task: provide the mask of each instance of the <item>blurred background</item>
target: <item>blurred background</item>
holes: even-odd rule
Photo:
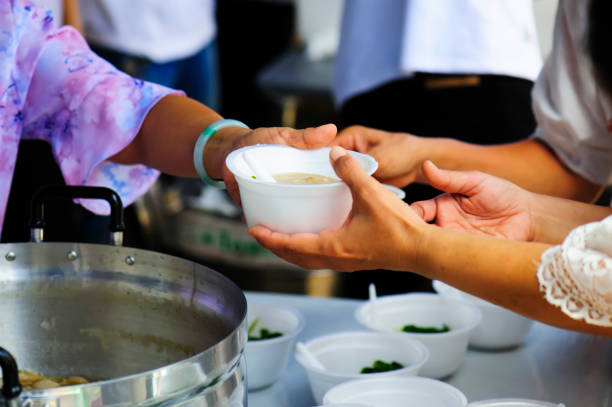
[[[135,76],[185,90],[187,94],[218,110],[224,117],[239,119],[251,127],[289,126],[300,128],[339,122],[338,107],[331,92],[345,3],[358,0],[180,0],[174,2],[153,0],[39,0],[83,32],[93,49],[121,69]],[[240,211],[223,191],[204,186],[199,180],[182,180],[163,176],[154,188],[128,210],[126,245],[159,251],[195,260],[227,275],[243,289],[306,294],[320,296],[367,297],[367,286],[377,271],[347,274],[328,270],[309,271],[300,269],[277,258],[249,237],[240,217]],[[533,0],[539,50],[543,58],[550,52],[556,0]],[[379,295],[429,289],[428,282],[403,272],[398,284],[379,285]],[[157,7],[159,15],[141,19],[142,7]],[[105,220],[94,218],[89,225],[98,223],[103,230]]]

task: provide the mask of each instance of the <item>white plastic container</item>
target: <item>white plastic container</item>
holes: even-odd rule
[[[511,311],[459,290],[440,281],[433,281],[433,288],[443,297],[457,299],[476,306],[479,308],[482,314],[482,321],[471,334],[469,341],[470,345],[477,348],[488,349],[505,349],[517,346],[521,344],[533,324],[533,320],[524,317]]]
[[[316,233],[328,228],[341,226],[346,219],[352,206],[352,197],[348,188],[342,181],[319,184],[298,185],[285,183],[267,182],[255,179],[253,172],[242,155],[247,151],[251,160],[256,162],[258,166],[272,175],[287,173],[308,173],[337,178],[329,159],[330,147],[314,150],[302,150],[282,145],[256,145],[246,147],[233,151],[226,159],[227,168],[234,174],[239,187],[243,210],[248,226],[262,225],[279,232],[288,234],[309,232]],[[368,174],[374,173],[378,164],[371,156],[350,151],[350,154],[356,158]]]
[[[398,198],[403,200],[406,196],[406,193],[401,189],[397,187],[391,185],[385,184],[382,185],[389,190],[395,194]]]
[[[356,310],[355,315],[358,322],[369,329],[382,332],[391,332],[397,335],[405,335],[420,341],[428,347],[431,356],[420,371],[420,375],[435,378],[443,378],[458,370],[464,358],[468,343],[469,336],[480,322],[481,318],[481,311],[474,306],[458,300],[444,298],[437,294],[425,293],[412,293],[379,297],[375,302],[368,301]],[[445,323],[452,329],[448,332],[438,333],[409,333],[401,332],[402,327],[408,324],[414,324],[420,326],[433,326],[440,327]]]
[[[468,404],[464,394],[456,388],[446,383],[436,380],[420,377],[388,377],[390,378],[368,379],[346,382],[334,387],[324,395],[324,404],[341,403],[353,403],[371,407],[464,407]]]
[[[564,407],[564,404],[559,404],[548,402],[534,400],[522,399],[512,399],[509,398],[505,399],[495,399],[476,402],[468,404],[468,407]]]
[[[296,310],[290,307],[248,301],[247,317],[249,326],[258,318],[258,322],[253,333],[258,336],[260,328],[266,328],[274,332],[282,332],[282,336],[274,338],[256,341],[248,341],[246,347],[247,376],[248,390],[254,390],[264,388],[276,382],[286,367],[294,345],[296,336],[303,330],[305,324],[303,316]]]
[[[324,366],[325,371],[310,364],[298,351],[295,355],[296,360],[305,368],[313,395],[317,403],[321,403],[325,393],[334,386],[347,381],[357,379],[402,376],[415,376],[426,362],[429,356],[428,348],[418,341],[408,337],[385,333],[371,332],[345,332],[317,338],[306,343],[305,346],[316,359]],[[362,374],[360,372],[363,367],[370,366],[378,359],[388,363],[395,361],[402,364],[403,368],[387,372]]]

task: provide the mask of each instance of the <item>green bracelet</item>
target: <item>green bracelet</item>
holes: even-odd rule
[[[228,119],[224,119],[215,122],[206,128],[201,134],[197,140],[194,149],[194,166],[201,180],[208,185],[222,189],[226,188],[224,182],[212,179],[207,173],[203,161],[203,155],[206,144],[212,135],[214,135],[217,131],[227,127],[236,127],[249,128],[248,126],[238,120]]]

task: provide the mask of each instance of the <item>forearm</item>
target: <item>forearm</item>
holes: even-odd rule
[[[193,162],[193,152],[196,141],[203,130],[222,117],[204,105],[185,97],[174,95],[169,95],[160,100],[149,112],[137,136],[123,151],[111,158],[112,161],[124,164],[142,164],[152,167],[169,174],[184,177],[197,177]],[[213,137],[207,145],[204,155],[204,161],[207,172],[212,178],[222,179],[222,169],[225,156],[222,152],[230,152],[229,146],[233,145],[234,141],[247,130],[237,127],[229,127],[221,131]],[[213,145],[216,154],[209,154]]]
[[[599,221],[612,214],[612,208],[608,207],[593,205],[575,201],[538,194],[533,194],[530,204],[531,219],[533,227],[533,241],[555,244],[561,243],[569,233],[570,231],[578,226],[595,221]]]
[[[485,146],[470,144],[451,139],[440,139],[420,138],[419,154],[425,159],[430,159],[441,168],[457,170],[477,170],[506,179],[528,190],[543,194],[557,196],[591,203],[600,194],[601,186],[592,183],[566,168],[549,148],[538,141],[531,139],[503,145]]]
[[[441,280],[458,288],[526,316],[558,327],[608,336],[612,335],[612,330],[591,325],[568,317],[558,308],[548,303],[539,289],[539,283],[536,274],[541,255],[550,246],[545,244],[510,241],[482,236],[464,234],[430,226],[423,245],[427,249],[419,258],[416,271],[429,278]]]

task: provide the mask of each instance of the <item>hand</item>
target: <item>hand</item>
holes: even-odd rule
[[[421,149],[420,138],[406,133],[393,133],[360,126],[351,126],[340,132],[338,137],[331,143],[347,149],[369,154],[375,158],[379,164],[378,169],[374,175],[381,182],[401,187],[405,186],[420,178],[419,168],[423,160],[420,153]]]
[[[435,221],[435,224],[441,227],[471,233],[500,237],[513,240],[529,241],[533,240],[534,230],[530,206],[531,193],[507,181],[479,172],[471,172],[449,171],[439,169],[430,161],[426,161],[422,167],[422,172],[432,186],[447,193],[427,201],[414,202],[411,206],[426,222]]]
[[[274,232],[262,226],[256,226],[249,229],[249,233],[253,236],[264,246],[286,260],[308,269],[330,268],[343,271],[379,268],[401,270],[410,269],[418,255],[418,251],[423,241],[423,233],[429,226],[406,204],[375,180],[364,172],[359,163],[342,148],[333,147],[330,156],[335,172],[350,188],[353,198],[353,206],[350,214],[342,227],[323,231],[319,234],[308,233],[289,235]]]
[[[276,144],[287,145],[303,149],[311,149],[320,148],[329,145],[336,135],[337,131],[336,127],[332,124],[328,124],[319,127],[300,130],[289,128],[259,128],[252,130],[247,130],[239,128],[228,128],[227,131],[237,131],[238,136],[232,137],[226,137],[222,133],[225,129],[219,132],[220,134],[212,137],[209,142],[211,154],[208,162],[207,157],[209,149],[208,144],[205,153],[205,160],[207,168],[215,168],[215,161],[218,165],[222,165],[222,173],[228,192],[237,204],[240,205],[240,197],[237,183],[233,175],[225,165],[225,158],[228,154],[237,149],[245,146],[257,144]]]

